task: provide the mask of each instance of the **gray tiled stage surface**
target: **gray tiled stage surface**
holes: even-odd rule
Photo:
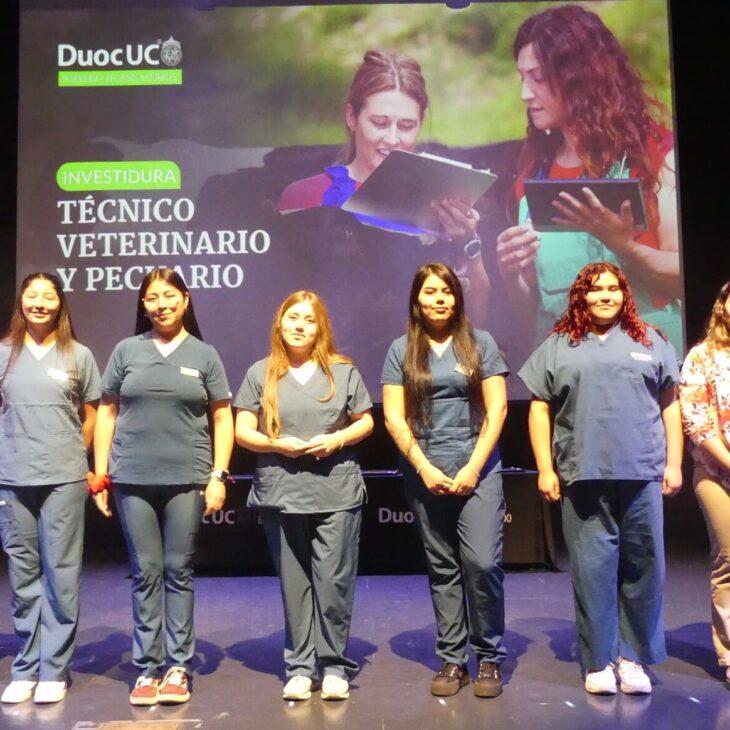
[[[666,626],[670,659],[655,671],[656,684],[652,697],[591,697],[582,690],[576,651],[570,581],[565,573],[514,573],[507,575],[507,685],[501,698],[479,701],[467,687],[454,697],[440,700],[429,695],[429,678],[438,665],[433,653],[434,626],[426,580],[423,576],[363,577],[358,580],[350,653],[363,666],[347,702],[324,703],[316,693],[307,703],[286,703],[281,700],[282,611],[275,578],[197,578],[196,615],[198,649],[193,698],[186,706],[136,709],[127,704],[128,689],[136,676],[130,662],[131,609],[125,565],[88,565],[83,576],[81,629],[73,666],[73,684],[63,704],[39,708],[29,704],[2,707],[0,728],[103,730],[183,730],[225,728],[325,728],[355,730],[509,728],[642,728],[724,730],[730,727],[730,695],[719,681],[709,636],[707,560],[701,554],[686,555],[677,550],[669,559]],[[6,683],[15,644],[10,622],[7,576],[0,571],[0,686]]]

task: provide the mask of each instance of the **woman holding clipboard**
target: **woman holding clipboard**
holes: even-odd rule
[[[293,182],[284,189],[277,204],[278,212],[287,213],[322,206],[340,208],[394,149],[414,152],[429,103],[425,81],[419,63],[409,56],[377,50],[368,50],[356,71],[347,94],[344,115],[349,141],[344,162],[327,167],[324,172]],[[442,238],[448,242],[449,259],[463,281],[468,280],[467,298],[474,297],[473,312],[481,311],[489,288],[489,280],[481,256],[481,242],[477,230],[480,217],[475,209],[458,200],[451,198],[432,202],[432,208],[442,227]],[[397,233],[418,234],[418,230],[389,221],[369,219],[356,215],[360,221]]]
[[[497,260],[513,306],[526,327],[535,327],[534,338],[539,342],[566,308],[568,290],[578,270],[593,261],[608,261],[627,270],[641,318],[661,328],[677,346],[681,345],[681,319],[676,299],[681,295],[673,145],[673,133],[662,124],[663,106],[644,91],[641,78],[613,34],[596,14],[574,4],[545,10],[526,19],[518,30],[512,49],[522,81],[521,97],[527,108],[528,128],[520,158],[516,194],[519,207],[518,224],[502,232],[497,240]],[[537,233],[532,227],[523,187],[523,179],[574,179],[581,178],[639,178],[643,188],[649,230],[638,234],[630,205],[625,202],[617,214],[604,205],[597,196],[584,188],[581,195],[558,194],[553,221],[571,231]]]

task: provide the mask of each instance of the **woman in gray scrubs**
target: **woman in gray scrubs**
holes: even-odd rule
[[[280,305],[272,326],[270,356],[250,367],[235,398],[237,443],[259,454],[248,505],[260,509],[269,546],[281,583],[286,629],[285,660],[287,681],[282,694],[286,700],[307,700],[322,675],[322,700],[340,700],[349,697],[349,681],[359,666],[345,655],[350,626],[357,570],[361,512],[365,487],[353,445],[372,433],[371,400],[358,372],[350,360],[335,351],[329,316],[323,301],[311,291],[297,291]]]
[[[623,693],[649,694],[652,686],[643,666],[666,660],[661,602],[665,572],[663,540],[662,495],[673,495],[681,488],[682,430],[676,388],[679,378],[676,354],[663,335],[640,319],[625,276],[615,265],[603,261],[582,268],[570,290],[568,309],[543,344],[533,353],[519,374],[533,395],[529,418],[530,437],[538,469],[538,488],[548,501],[562,500],[562,525],[571,565],[579,643],[585,672],[585,690],[596,695],[617,693],[616,669]],[[554,423],[551,448],[551,419]]]
[[[233,428],[229,385],[220,359],[214,348],[201,341],[189,291],[181,277],[172,268],[153,269],[143,280],[138,298],[136,334],[116,345],[102,379],[102,398],[95,431],[95,478],[90,480],[97,506],[107,516],[111,515],[109,493],[112,483],[116,507],[128,547],[132,569],[134,631],[132,660],[141,673],[129,697],[132,705],[179,704],[190,699],[190,663],[194,654],[193,601],[193,558],[202,516],[222,508],[225,497],[225,482],[233,441]]]
[[[9,576],[13,594],[13,621],[22,646],[11,667],[12,679],[0,698],[3,703],[20,703],[33,697],[36,703],[58,702],[64,698],[77,627],[86,493],[87,451],[90,447],[100,392],[99,372],[90,350],[76,342],[67,303],[59,281],[53,274],[33,273],[22,282],[8,332],[0,345],[0,536],[8,558]]]
[[[467,640],[471,643],[479,665],[473,688],[477,697],[495,697],[503,691],[500,665],[507,655],[502,642],[504,630],[504,604],[502,558],[504,503],[497,443],[506,415],[505,363],[491,335],[472,328],[464,312],[463,292],[455,272],[440,262],[422,266],[414,276],[410,293],[408,334],[391,343],[382,372],[383,402],[386,426],[401,453],[405,495],[415,517],[426,552],[432,599],[438,627],[437,653],[444,663],[431,682],[431,692],[439,697],[453,695],[470,682],[467,665]]]

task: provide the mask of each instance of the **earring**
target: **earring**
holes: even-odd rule
[[[551,134],[551,130],[550,128],[546,128],[545,130],[545,134],[546,136],[550,136]]]

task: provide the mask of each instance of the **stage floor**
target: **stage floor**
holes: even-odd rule
[[[669,557],[666,596],[666,625],[669,660],[654,670],[655,687],[652,696],[595,697],[583,691],[578,663],[570,581],[567,573],[527,572],[506,575],[507,613],[505,691],[498,699],[476,699],[469,686],[452,698],[438,699],[429,695],[429,679],[439,664],[433,652],[435,629],[425,576],[360,577],[358,581],[349,654],[362,665],[348,701],[324,703],[317,693],[307,702],[289,703],[282,700],[282,611],[276,578],[197,577],[196,589],[197,656],[193,697],[186,706],[137,709],[127,704],[128,689],[137,676],[130,662],[131,630],[130,586],[125,565],[95,563],[85,567],[82,591],[82,614],[70,689],[65,702],[52,706],[17,705],[1,707],[0,728],[101,730],[215,728],[346,728],[350,730],[510,728],[697,728],[730,729],[730,694],[723,688],[711,644],[709,620],[709,586],[707,560],[703,555],[676,550]],[[6,684],[16,644],[10,621],[8,581],[3,569],[0,579],[0,687]]]

